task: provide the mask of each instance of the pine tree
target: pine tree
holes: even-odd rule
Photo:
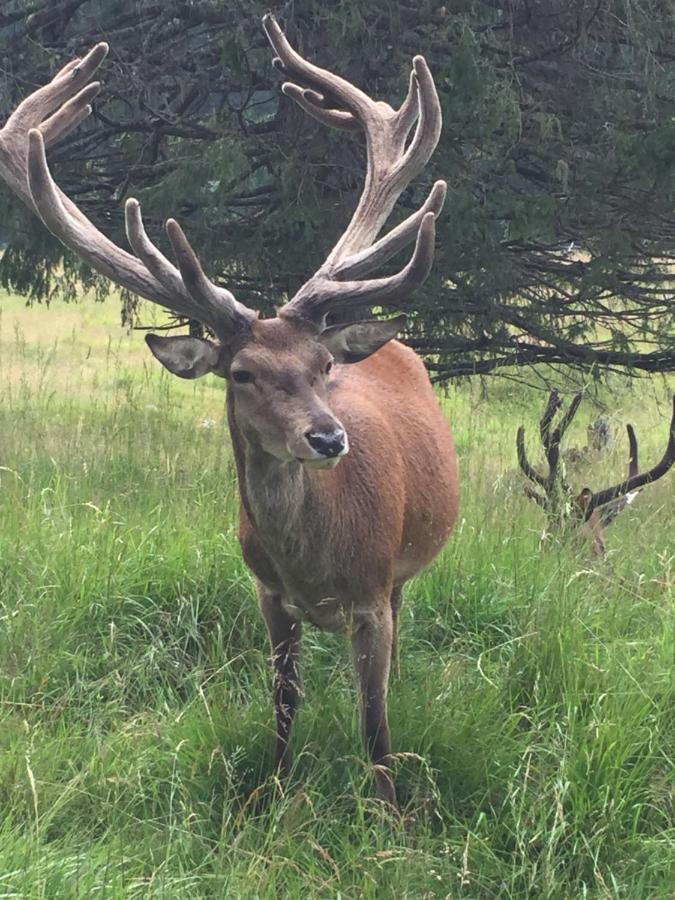
[[[570,365],[593,370],[668,371],[675,369],[675,305],[672,300],[675,178],[675,8],[666,0],[526,0],[459,0],[448,2],[336,4],[327,0],[299,0],[275,10],[291,38],[307,55],[385,99],[403,97],[411,55],[424,53],[431,65],[443,104],[445,128],[425,181],[403,198],[401,216],[417,205],[430,180],[446,177],[450,193],[438,229],[438,255],[431,281],[412,301],[410,342],[423,353],[438,380],[532,362]],[[259,22],[269,5],[251,0],[172,0],[8,0],[0,14],[0,46],[5,61],[0,98],[4,113],[64,62],[103,37],[113,48],[103,73],[104,87],[90,121],[50,154],[56,177],[101,228],[123,243],[122,201],[125,196],[138,196],[154,237],[161,243],[161,220],[172,214],[183,220],[206,265],[247,304],[270,310],[302,283],[330,248],[351,214],[364,169],[360,137],[325,130],[283,98]],[[107,291],[11,198],[3,196],[5,253],[0,264],[1,282],[36,299],[76,295],[83,280]],[[136,301],[126,297],[127,315]]]

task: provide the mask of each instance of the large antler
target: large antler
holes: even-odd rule
[[[639,473],[637,439],[631,425],[627,426],[630,450],[629,471],[628,477],[622,482],[604,490],[592,493],[585,509],[585,519],[588,520],[595,509],[625,496],[663,477],[675,463],[675,394],[673,400],[673,411],[670,426],[668,443],[662,459],[653,467],[645,472]]]
[[[263,17],[263,26],[276,53],[275,65],[289,81],[282,85],[283,93],[295,100],[302,109],[324,124],[348,130],[364,130],[367,151],[367,169],[363,192],[349,225],[322,266],[280,311],[282,315],[298,315],[320,323],[330,309],[376,305],[395,306],[427,278],[432,264],[435,234],[435,219],[443,206],[446,190],[445,181],[436,181],[423,206],[381,239],[376,239],[402,191],[424,168],[438,141],[441,129],[441,109],[431,74],[423,57],[415,56],[407,97],[396,112],[387,103],[375,101],[349,82],[307,61],[293,49],[272,15]],[[415,238],[415,247],[411,259],[401,271],[389,277],[359,280],[393,256]],[[415,121],[418,127],[409,143],[408,138]]]
[[[89,83],[92,76],[108,53],[108,45],[100,42],[84,58],[71,61],[46,85],[33,93],[21,103],[0,132],[0,175],[15,194],[40,217],[52,233],[93,268],[119,285],[182,316],[198,319],[220,336],[226,336],[244,326],[256,317],[255,313],[236,301],[229,292],[211,283],[204,274],[198,260],[178,224],[172,220],[167,221],[167,231],[179,263],[179,270],[151,243],[144,230],[137,201],[130,199],[125,207],[127,234],[135,256],[120,248],[105,236],[56,185],[47,166],[46,148],[67,135],[92,112],[91,103],[101,87],[98,82]]]
[[[554,387],[549,394],[549,398],[540,422],[540,436],[548,466],[548,474],[542,474],[531,465],[526,454],[525,441],[525,431],[523,425],[518,428],[516,442],[519,465],[526,477],[543,490],[544,494],[527,486],[526,493],[534,501],[552,514],[558,514],[561,502],[571,491],[560,469],[560,447],[563,436],[575,416],[583,397],[582,393],[576,394],[557,426],[551,430],[554,417],[563,405],[558,391]]]

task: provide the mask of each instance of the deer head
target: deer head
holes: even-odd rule
[[[326,326],[328,312],[395,307],[426,279],[432,263],[436,217],[443,206],[446,185],[437,181],[422,207],[383,237],[377,238],[403,189],[421,172],[438,142],[441,126],[440,104],[425,59],[415,56],[407,96],[398,110],[372,99],[351,83],[305,60],[291,46],[273,17],[267,14],[262,23],[276,54],[274,63],[285,79],[281,90],[310,115],[331,127],[363,131],[367,149],[367,168],[363,191],[350,223],[324,263],[272,319],[264,320],[208,278],[179,224],[171,218],[165,225],[177,265],[168,260],[150,240],[143,226],[139,202],[130,198],[125,206],[126,230],[133,255],[117,246],[101,233],[56,185],[47,166],[46,149],[77,126],[89,113],[100,84],[88,82],[109,51],[105,43],[98,44],[83,59],[73,61],[19,106],[0,134],[0,173],[12,189],[39,216],[52,233],[96,270],[121,286],[179,315],[203,323],[213,337],[147,335],[150,351],[171,373],[190,380],[212,372],[229,380],[234,396],[235,422],[245,436],[279,461],[299,460],[308,465],[335,465],[349,449],[348,435],[329,405],[333,361],[346,365],[363,360],[395,336],[405,324],[405,316]],[[366,277],[412,241],[416,242],[411,258],[402,270],[388,277]]]

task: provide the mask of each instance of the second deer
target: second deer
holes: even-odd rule
[[[554,420],[563,403],[557,389],[550,392],[548,401],[540,422],[540,436],[549,472],[543,473],[532,466],[526,454],[524,427],[518,429],[516,441],[519,465],[524,474],[536,487],[526,486],[525,493],[546,512],[550,530],[565,531],[568,525],[578,526],[591,541],[594,554],[600,556],[605,554],[605,529],[626,506],[630,505],[640,489],[664,476],[675,463],[675,396],[667,446],[662,459],[651,469],[640,473],[637,438],[633,426],[626,425],[629,447],[628,475],[625,480],[603,490],[594,491],[588,486],[578,492],[574,491],[567,480],[561,458],[561,442],[579,407],[583,394],[577,393],[555,427]]]

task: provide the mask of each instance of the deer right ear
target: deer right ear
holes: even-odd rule
[[[220,356],[218,346],[209,340],[185,335],[168,337],[162,337],[151,333],[146,335],[145,340],[152,353],[168,371],[182,378],[189,379],[195,379],[216,370]]]

